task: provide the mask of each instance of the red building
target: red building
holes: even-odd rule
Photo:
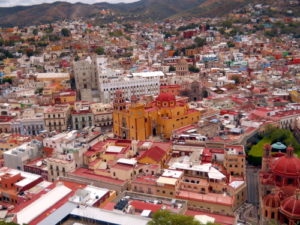
[[[160,93],[167,93],[177,96],[181,93],[180,92],[181,86],[179,85],[162,85],[164,86],[160,86]]]
[[[294,156],[294,149],[288,146],[286,154],[281,153],[271,154],[272,147],[269,145],[264,146],[264,153],[262,161],[262,168],[259,175],[259,189],[261,213],[262,222],[267,221],[272,219],[284,224],[295,225],[300,219],[300,159]]]

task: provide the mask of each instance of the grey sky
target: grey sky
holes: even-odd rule
[[[31,5],[43,3],[49,3],[57,1],[58,0],[0,0],[0,7],[9,7],[19,5]],[[64,1],[73,3],[77,2],[88,3],[93,4],[91,3],[103,2],[116,3],[121,2],[125,2],[129,3],[130,2],[134,2],[138,0],[62,0]]]

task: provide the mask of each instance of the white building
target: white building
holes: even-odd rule
[[[123,72],[122,70],[115,70],[111,69],[108,63],[108,58],[101,56],[95,57],[88,57],[84,60],[78,61],[73,64],[76,86],[77,90],[80,91],[81,100],[92,101],[99,101],[99,96],[98,87],[99,82],[101,83],[103,79],[110,79],[119,77]]]
[[[41,156],[41,153],[42,143],[36,140],[34,140],[30,142],[27,142],[15,148],[9,150],[3,153],[4,162],[4,166],[10,168],[14,169],[23,170],[24,168],[24,164],[25,164],[30,161]]]
[[[158,72],[152,72],[134,73],[125,77],[113,79],[108,79],[100,80],[99,87],[100,96],[100,100],[104,103],[111,103],[115,97],[115,93],[118,89],[123,91],[123,96],[129,101],[132,95],[140,96],[147,95],[158,95],[160,90],[160,78],[164,76],[163,72]]]

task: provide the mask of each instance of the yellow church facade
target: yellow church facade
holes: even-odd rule
[[[114,99],[113,124],[113,131],[116,136],[124,139],[139,140],[145,140],[152,136],[160,136],[163,138],[170,139],[173,130],[198,122],[200,116],[200,112],[196,110],[190,109],[187,103],[181,101],[177,101],[174,95],[166,93],[161,93],[151,105],[146,105],[138,103],[137,100],[133,100],[130,105],[127,106],[121,91],[117,91],[115,101]]]

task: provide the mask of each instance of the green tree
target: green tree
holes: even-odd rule
[[[70,37],[71,35],[70,29],[69,31],[67,28],[63,28],[61,31],[61,34],[65,37]]]
[[[236,81],[235,82],[235,84],[240,84],[241,81],[240,76],[236,75],[234,76],[232,76],[232,80]]]
[[[34,55],[34,53],[33,49],[27,49],[26,48],[25,53],[27,56],[28,57],[30,57]]]
[[[12,78],[9,78],[8,77],[1,79],[0,77],[0,84],[4,84],[7,83],[12,84],[13,81]]]
[[[152,219],[148,224],[149,225],[201,225],[200,223],[191,216],[187,216],[178,214],[171,213],[170,211],[164,210],[159,210],[153,214]]]
[[[19,225],[13,222],[8,222],[0,221],[0,225]]]
[[[270,138],[271,134],[276,130],[276,127],[270,124],[269,124],[265,127],[264,134],[265,136],[269,138]]]
[[[105,53],[104,48],[103,47],[99,47],[95,49],[95,53],[99,55],[104,55]]]
[[[198,73],[200,70],[196,67],[191,65],[190,67],[189,65],[189,71],[194,73]]]
[[[48,27],[45,29],[46,33],[52,33],[54,29],[53,28],[51,24],[50,23],[49,27]]]
[[[49,35],[49,40],[53,42],[61,40],[60,39],[60,37],[56,35]]]
[[[269,31],[266,31],[265,33],[265,37],[266,36],[270,38],[276,37],[278,34],[278,30],[274,28]]]
[[[225,28],[231,28],[232,26],[232,21],[228,20],[226,20],[222,22],[221,25],[222,26]]]
[[[197,37],[197,39],[196,37],[194,41],[197,47],[202,47],[206,44],[206,40],[202,38]]]
[[[34,29],[32,33],[34,34],[32,35],[37,35],[38,33],[38,29]]]
[[[173,72],[177,70],[176,69],[175,67],[171,65],[169,68],[169,72]]]
[[[118,31],[109,32],[109,35],[112,37],[118,37],[123,36],[123,32],[120,30],[116,30]]]
[[[43,90],[43,88],[38,88],[35,90],[35,94],[39,94],[38,95],[42,94]]]
[[[229,48],[235,47],[235,44],[231,41],[227,42],[228,49]]]

